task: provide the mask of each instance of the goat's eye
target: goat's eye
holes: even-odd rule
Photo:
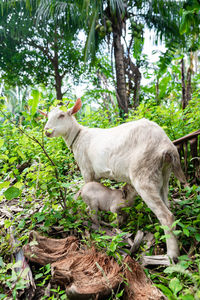
[[[58,119],[61,119],[65,117],[65,114],[60,114],[58,117]]]

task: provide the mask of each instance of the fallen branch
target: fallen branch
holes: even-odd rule
[[[133,243],[131,247],[130,253],[132,254],[137,251],[143,239],[144,235],[144,233],[140,230],[138,230],[133,241]]]
[[[171,265],[171,262],[168,256],[166,255],[155,255],[151,256],[143,256],[140,262],[141,262],[142,266],[153,265],[164,265],[168,266]]]

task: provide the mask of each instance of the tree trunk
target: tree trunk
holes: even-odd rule
[[[55,80],[56,96],[57,100],[61,100],[60,104],[62,104],[62,96],[63,98],[62,89],[62,79],[63,79],[61,75],[60,76],[59,67],[59,63],[58,50],[57,33],[57,28],[55,28],[54,37],[54,55],[53,59],[54,75]]]
[[[191,99],[192,91],[191,80],[193,69],[193,54],[194,53],[190,52],[190,65],[187,72],[187,81],[186,92],[186,96],[187,106],[188,104]]]
[[[185,71],[184,60],[182,57],[181,62],[181,74],[182,90],[182,107],[184,110],[187,105],[186,93],[185,80]]]
[[[57,69],[55,69],[55,79],[56,85],[55,83],[56,92],[56,96],[57,100],[62,100],[62,90],[61,92],[62,86],[62,78],[59,73]]]
[[[186,94],[186,100],[187,106],[188,104],[191,99],[191,72],[192,74],[191,69],[189,66],[187,73],[187,79]]]
[[[159,97],[159,78],[157,75],[156,80],[156,100],[158,106],[160,102]]]
[[[134,103],[134,107],[135,109],[138,105],[139,107],[139,99],[140,89],[141,75],[140,71],[138,67],[139,66],[135,66],[134,81],[134,93],[133,97]]]
[[[126,92],[127,97],[127,101],[128,103],[130,108],[136,108],[139,104],[140,83],[141,81],[141,74],[138,66],[134,64],[131,60],[130,56],[128,54],[128,57],[124,57],[125,67],[125,73],[127,77],[127,94]],[[134,103],[130,102],[130,98],[133,97],[133,102]]]
[[[124,114],[128,114],[128,104],[126,90],[125,70],[124,61],[124,51],[123,46],[121,42],[121,36],[120,31],[121,33],[120,25],[116,24],[113,28],[113,41],[114,47],[115,65],[116,71],[117,91],[117,99],[120,110],[120,116],[124,118]]]

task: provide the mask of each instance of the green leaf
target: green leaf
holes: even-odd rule
[[[3,261],[2,257],[0,257],[0,266],[2,269],[5,265]]]
[[[184,227],[183,232],[188,238],[190,235],[190,233],[188,229],[186,227],[185,229]]]
[[[5,219],[4,222],[4,226],[6,229],[10,227],[12,224],[13,223],[9,220]]]
[[[0,138],[0,149],[2,147],[4,143],[4,139]]]
[[[32,90],[31,96],[34,98],[30,99],[29,104],[30,104],[32,108],[31,109],[31,115],[33,116],[36,112],[39,101],[40,95],[39,91],[37,89],[33,89],[35,90]]]
[[[22,266],[23,262],[20,260],[21,261],[17,261],[13,266],[13,268],[20,268]]]
[[[160,235],[160,233],[159,232],[155,232],[154,235],[156,239],[158,239]]]
[[[180,29],[179,30],[181,35],[185,33],[187,31],[188,27],[188,25],[186,21],[185,16],[184,16],[182,20],[180,25]]]
[[[3,193],[7,200],[11,200],[15,198],[20,197],[18,196],[22,193],[21,192],[18,188],[14,187],[10,187]]]
[[[174,277],[176,278],[171,279],[170,283],[169,284],[170,289],[174,292],[175,295],[177,295],[177,294],[183,287],[178,278]]]
[[[3,154],[1,154],[0,157],[1,160],[8,160],[9,158],[7,155]]]
[[[40,274],[36,274],[35,277],[36,280],[42,277],[43,277],[43,273],[38,273]]]
[[[189,294],[185,294],[187,295],[183,295],[181,298],[181,300],[194,300],[195,299],[193,295]]]
[[[17,150],[18,155],[24,160],[26,159],[26,156],[19,150]]]
[[[182,231],[180,230],[174,230],[173,232],[176,236],[180,234]]]
[[[118,298],[122,296],[124,292],[124,289],[123,289],[118,293],[117,294],[116,296],[118,297]]]
[[[168,299],[175,299],[175,297],[173,297],[173,295],[170,289],[165,286],[162,284],[155,284],[155,286],[159,288],[166,296],[171,297]]]
[[[44,220],[45,220],[45,215],[43,214],[39,214],[35,217],[37,217],[37,221],[40,222]]]
[[[109,247],[110,251],[115,252],[117,247],[117,244],[113,242],[112,241]]]
[[[20,221],[18,226],[20,229],[24,228],[26,223],[24,219],[23,219],[21,220]]]
[[[196,232],[195,237],[198,242],[200,242],[200,234],[198,233],[197,234]]]
[[[159,240],[168,239],[171,237],[170,234],[165,234],[167,235],[163,235],[159,238],[161,239]]]
[[[10,182],[9,181],[5,181],[5,182],[0,183],[0,190],[4,188],[8,188],[10,184]]]
[[[169,230],[169,227],[166,225],[161,225],[160,227],[164,230]]]
[[[164,273],[167,273],[171,274],[175,272],[184,274],[185,273],[185,269],[188,267],[182,267],[184,266],[178,264],[176,265],[175,265],[168,267],[164,270]]]
[[[34,240],[30,242],[29,243],[30,246],[34,246],[38,245],[38,242],[35,240]]]
[[[175,221],[174,221],[171,227],[172,228],[176,226],[180,221],[180,219],[179,219]]]
[[[11,164],[18,159],[16,158],[18,157],[12,157],[9,159],[9,163],[11,163]]]
[[[64,112],[65,112],[69,109],[65,106],[60,106],[60,108],[58,108]]]

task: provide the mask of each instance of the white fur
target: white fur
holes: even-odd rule
[[[131,184],[147,205],[155,214],[162,225],[169,227],[163,231],[170,236],[167,240],[167,253],[172,258],[177,258],[179,252],[177,240],[172,231],[172,226],[174,218],[168,207],[168,181],[172,170],[180,181],[185,182],[185,178],[181,169],[179,155],[177,149],[169,139],[161,127],[155,123],[145,119],[129,122],[113,128],[108,129],[92,128],[87,128],[80,125],[73,116],[80,108],[80,99],[78,99],[73,108],[64,113],[58,108],[53,109],[49,114],[48,121],[45,127],[46,134],[50,137],[62,136],[68,146],[72,148],[76,160],[79,166],[85,182],[96,181],[102,178],[114,179],[119,182],[124,182]],[[59,116],[64,114],[64,118]]]
[[[94,222],[99,225],[97,211],[110,211],[117,214],[117,220],[119,224],[123,224],[126,214],[120,209],[133,205],[134,199],[137,193],[131,186],[127,184],[121,189],[117,189],[113,190],[97,182],[89,182],[84,185],[80,191],[76,194],[75,199],[80,195],[85,203],[89,206],[90,211],[93,211],[91,215]]]

